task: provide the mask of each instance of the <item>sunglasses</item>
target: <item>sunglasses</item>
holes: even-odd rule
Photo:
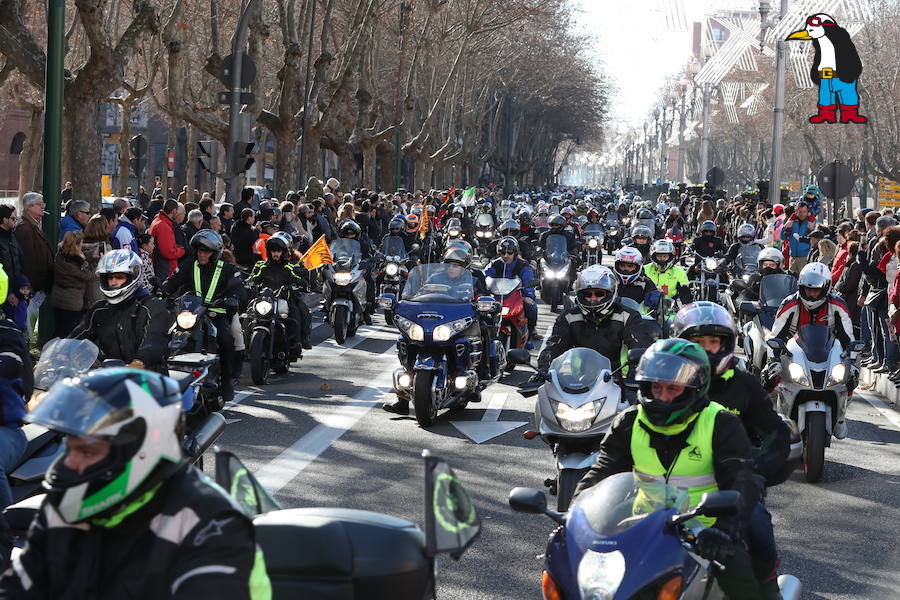
[[[514,251],[505,251],[501,253],[501,254],[505,256],[513,256],[517,253]]]
[[[817,27],[820,26],[833,26],[836,24],[830,21],[826,21],[816,16],[810,16],[806,22],[808,25]]]

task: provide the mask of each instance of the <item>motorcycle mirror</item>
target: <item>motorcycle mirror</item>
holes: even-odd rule
[[[774,337],[767,340],[766,343],[768,347],[774,350],[783,350],[785,347],[784,341],[779,338]]]
[[[125,367],[125,361],[118,359],[105,359],[102,363],[102,367],[104,368],[121,367]]]
[[[627,356],[627,362],[631,365],[636,365],[647,349],[648,348],[635,348],[629,350]]]
[[[750,314],[757,314],[759,311],[758,307],[751,301],[743,301],[740,305],[740,311]]]
[[[381,295],[378,300],[379,306],[385,309],[392,309],[397,301],[396,295],[391,293],[387,293]]]
[[[522,365],[526,365],[530,366],[530,355],[528,351],[523,349],[510,349],[507,354],[507,360],[513,364]]]
[[[699,504],[696,506],[696,513],[704,516],[713,517],[724,517],[736,514],[741,498],[740,492],[733,490],[720,490],[720,491],[704,493]]]
[[[865,346],[864,342],[856,340],[849,344],[849,352],[859,352],[863,350]]]
[[[508,500],[510,506],[514,511],[531,514],[543,514],[547,509],[547,501],[544,492],[532,488],[516,487],[510,492]]]

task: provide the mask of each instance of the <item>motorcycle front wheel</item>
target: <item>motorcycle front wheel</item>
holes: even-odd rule
[[[344,344],[347,338],[349,316],[347,307],[342,305],[334,306],[334,314],[332,326],[334,330],[335,340],[338,344]]]
[[[251,380],[257,385],[264,385],[268,383],[269,365],[269,360],[266,356],[268,347],[268,332],[261,330],[257,330],[252,333],[249,350],[250,354]]]
[[[432,386],[435,374],[430,371],[420,371],[415,374],[413,395],[415,414],[416,420],[421,427],[426,428],[432,426],[437,413],[433,400]]]
[[[804,469],[807,481],[811,483],[817,483],[822,479],[824,468],[824,454],[827,434],[825,421],[826,415],[821,412],[812,412],[806,414],[806,423],[803,453]]]
[[[559,472],[557,480],[557,511],[566,513],[573,498],[578,485],[585,474],[587,473],[588,469],[565,469]]]

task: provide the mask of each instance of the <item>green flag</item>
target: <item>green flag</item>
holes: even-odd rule
[[[462,198],[463,199],[470,198],[474,199],[476,194],[476,187],[473,186],[463,191]]]

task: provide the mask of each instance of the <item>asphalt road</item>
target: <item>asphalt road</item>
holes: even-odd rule
[[[446,557],[439,564],[439,598],[460,600],[541,598],[539,581],[544,545],[554,526],[547,518],[513,513],[505,503],[509,490],[516,486],[541,487],[554,468],[550,452],[539,439],[525,441],[521,433],[532,424],[533,399],[519,397],[514,387],[530,375],[523,367],[483,393],[483,401],[453,415],[443,414],[431,430],[422,430],[412,417],[404,418],[381,411],[381,403],[392,400],[391,373],[398,365],[394,344],[398,335],[378,315],[374,326],[366,327],[345,348],[334,344],[329,326],[320,324],[313,331],[314,348],[284,376],[273,376],[268,386],[240,385],[235,404],[226,411],[229,424],[218,445],[239,455],[284,507],[335,506],[377,511],[424,524],[422,448],[448,460],[476,502],[483,525],[482,536],[457,563]],[[835,442],[826,452],[827,465],[823,483],[807,484],[801,472],[768,493],[782,560],[782,572],[796,574],[804,584],[804,599],[899,599],[900,531],[900,428],[859,397],[850,405],[850,439]],[[502,408],[498,421],[528,423],[478,445],[462,434],[450,421],[480,421],[488,408]],[[540,307],[539,332],[548,331],[555,317],[544,304]]]

